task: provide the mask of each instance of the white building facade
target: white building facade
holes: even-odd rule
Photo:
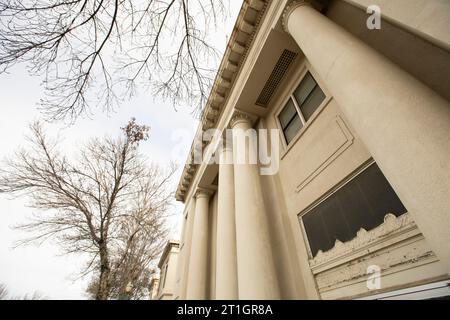
[[[429,292],[422,297],[449,296],[448,283],[450,268],[450,99],[450,2],[435,0],[335,0],[325,1],[249,0],[244,2],[221,64],[175,196],[185,204],[173,295],[173,299],[341,299],[406,297],[413,292]],[[216,148],[229,134],[234,143]],[[235,160],[242,154],[246,160],[257,154],[257,162]],[[212,139],[204,133],[212,129],[220,134]],[[256,138],[256,143],[235,144],[246,139]],[[265,148],[270,151],[263,160],[260,151]],[[382,20],[377,25],[378,9]]]
[[[160,258],[158,265],[160,272],[159,274],[155,274],[151,277],[149,288],[151,300],[175,300],[178,296],[177,292],[178,288],[176,283],[178,263],[179,249],[179,241],[173,240],[169,240],[166,245]]]

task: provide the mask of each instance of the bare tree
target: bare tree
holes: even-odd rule
[[[41,109],[49,119],[69,119],[73,121],[80,115],[90,111],[92,107],[101,106],[106,110],[112,110],[122,98],[134,94],[138,85],[150,86],[154,92],[165,98],[171,99],[174,105],[185,104],[195,106],[198,111],[207,97],[218,56],[216,49],[209,42],[208,33],[225,15],[225,0],[20,0],[1,0],[0,5],[0,73],[5,72],[18,62],[27,62],[32,74],[45,75],[46,96],[40,102]]]
[[[48,300],[48,298],[46,296],[41,293],[36,291],[31,294],[25,294],[21,296],[13,296],[8,299],[10,300]]]
[[[167,239],[166,234],[166,229],[164,223],[159,217],[165,213],[168,201],[166,192],[159,186],[166,181],[154,179],[145,181],[132,203],[133,208],[133,215],[128,219],[123,221],[121,228],[116,237],[115,248],[111,252],[111,268],[109,297],[116,299],[142,299],[148,296],[148,287],[153,270],[156,266],[155,262],[160,255]],[[99,283],[96,278],[92,278],[87,290],[88,294],[94,297],[98,289]],[[158,176],[157,167],[153,167],[149,176]]]
[[[15,296],[11,295],[6,285],[2,283],[0,283],[0,300],[43,300],[47,299],[44,295],[38,292],[37,291],[32,294],[25,294],[21,296]]]
[[[6,300],[8,296],[8,291],[6,285],[5,285],[1,283],[0,284],[0,300]]]
[[[166,236],[164,223],[172,196],[169,181],[175,170],[173,167],[163,170],[153,165],[149,165],[146,158],[139,153],[139,143],[148,138],[148,127],[138,125],[134,119],[123,129],[124,135],[117,138],[94,138],[82,148],[76,161],[70,160],[58,150],[58,142],[48,139],[40,123],[34,123],[31,127],[32,135],[29,139],[31,145],[29,149],[20,149],[13,159],[6,160],[0,171],[0,192],[8,193],[19,196],[25,195],[29,197],[31,207],[38,209],[30,221],[18,228],[32,232],[32,236],[24,240],[20,244],[42,242],[48,239],[55,239],[66,253],[83,253],[89,256],[90,260],[82,274],[94,273],[98,283],[95,299],[106,299],[110,297],[118,268],[122,268],[123,261],[143,253],[147,262],[151,261],[161,248],[160,244]],[[144,242],[137,246],[134,241]]]
[[[158,215],[154,214],[154,211],[160,211],[164,212],[167,200],[161,195],[157,198],[164,198],[159,204],[153,201],[155,190],[159,192],[159,187],[152,182],[142,187],[142,190],[136,199],[134,217],[128,220],[123,224],[122,229],[118,237],[120,244],[115,252],[113,266],[111,296],[117,298],[124,296],[129,296],[129,298],[140,299],[144,297],[149,284],[152,271],[152,267],[155,267],[154,263],[161,253],[167,239],[153,230],[164,230],[162,222],[157,219]]]

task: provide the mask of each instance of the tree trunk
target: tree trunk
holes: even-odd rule
[[[109,261],[106,244],[100,244],[100,271],[98,289],[96,297],[96,300],[107,300],[109,296],[110,288],[110,270]]]

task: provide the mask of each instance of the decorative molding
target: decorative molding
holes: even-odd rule
[[[265,4],[264,0],[245,0],[247,1],[249,6],[257,11],[259,11],[263,9]]]
[[[368,291],[366,284],[368,278],[367,267],[374,264],[380,268],[382,278],[388,277],[393,274],[404,272],[424,266],[434,264],[434,268],[438,267],[433,272],[438,272],[439,267],[435,264],[438,260],[426,243],[423,236],[410,238],[401,245],[398,243],[372,254],[368,254],[359,259],[331,269],[316,275],[317,286],[321,295],[333,295],[339,298],[360,294]],[[418,281],[439,275],[423,274],[415,273],[416,280]],[[384,289],[390,288],[385,285]]]
[[[288,25],[287,25],[289,17],[295,9],[301,6],[308,6],[312,7],[311,0],[297,0],[289,3],[286,7],[283,13],[281,21],[282,21],[282,25],[283,29],[286,33],[289,33],[288,29]]]
[[[392,214],[386,214],[383,224],[369,231],[361,229],[355,238],[345,243],[337,241],[335,246],[326,252],[319,252],[315,258],[309,261],[320,295],[325,299],[341,299],[370,293],[366,283],[368,279],[368,266],[375,265],[379,267],[383,285],[383,290],[389,290],[390,286],[403,286],[402,274],[410,281],[421,281],[442,275],[442,269],[437,258],[430,248],[422,234],[413,221],[409,213],[397,217]],[[414,276],[413,280],[409,278]]]
[[[334,247],[326,252],[319,250],[316,256],[309,262],[311,267],[315,268],[324,264],[332,262],[337,259],[343,259],[346,255],[355,253],[358,249],[367,253],[367,248],[373,245],[377,242],[395,233],[412,229],[417,228],[409,213],[406,213],[398,217],[388,212],[384,218],[384,222],[377,227],[369,231],[362,228],[358,231],[356,237],[349,241],[344,243],[338,240],[336,240]]]
[[[216,109],[211,108],[208,112],[207,116],[208,118],[213,120],[217,119],[217,117],[219,113],[220,112]]]
[[[182,177],[181,177],[180,181],[175,197],[177,201],[183,201],[184,197],[184,193],[187,192],[188,189],[193,178],[195,172],[196,172],[198,165],[193,163],[192,158],[190,158],[184,168]]]
[[[232,128],[234,128],[236,124],[237,124],[240,122],[252,123],[252,117],[247,113],[237,110],[236,110],[233,115],[230,121],[229,126]]]
[[[203,198],[208,198],[215,192],[212,190],[198,187],[196,192],[195,195],[196,199]]]
[[[336,116],[334,124],[337,124],[338,127],[343,136],[344,140],[334,149],[329,150],[331,153],[327,155],[325,159],[321,162],[318,165],[311,173],[298,184],[295,191],[298,193],[303,189],[313,180],[326,168],[354,143],[355,138],[351,132],[348,128],[343,119],[340,116]]]

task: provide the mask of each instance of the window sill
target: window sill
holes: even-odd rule
[[[313,259],[309,260],[310,267],[314,275],[350,262],[360,259],[365,256],[369,255],[400,242],[411,238],[421,234],[408,212],[398,217],[397,217],[391,214],[387,214],[382,224],[369,231],[361,229],[355,238],[349,241],[344,243],[337,241],[333,248],[325,252],[320,251]]]

